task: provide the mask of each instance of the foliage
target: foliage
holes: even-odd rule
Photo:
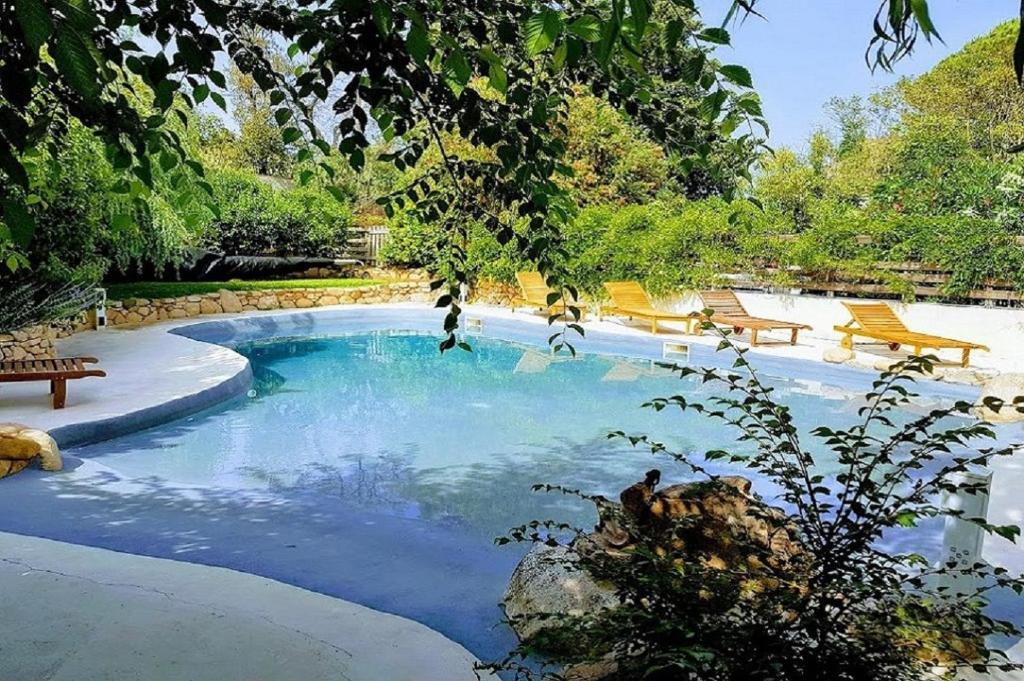
[[[221,290],[241,291],[304,289],[346,288],[375,285],[383,282],[377,280],[361,279],[289,279],[285,280],[234,280],[223,282],[204,281],[200,282],[138,282],[119,284],[112,284],[106,287],[109,300],[125,300],[133,298],[143,298],[150,299],[176,297],[214,293]]]
[[[608,610],[554,617],[555,639],[575,644],[559,650],[559,661],[569,663],[617,662],[614,679],[654,679],[816,681],[825,678],[855,681],[923,679],[933,666],[967,667],[983,672],[1021,668],[987,645],[987,637],[1020,634],[1015,625],[992,618],[984,611],[989,594],[1000,589],[1024,592],[1024,579],[980,561],[952,559],[938,562],[916,553],[893,553],[878,546],[881,538],[936,518],[947,518],[1014,541],[1021,533],[1018,527],[992,525],[940,500],[943,494],[970,496],[986,492],[982,484],[960,476],[1013,453],[1013,447],[984,446],[996,436],[990,427],[970,418],[974,405],[962,402],[905,420],[898,412],[913,402],[912,377],[929,375],[934,358],[913,358],[882,373],[865,398],[856,423],[847,429],[816,428],[810,432],[835,458],[838,475],[826,475],[816,449],[806,445],[789,412],[733,345],[737,358],[731,371],[673,366],[681,378],[725,389],[704,403],[692,402],[685,394],[652,400],[647,406],[659,411],[693,411],[736,428],[739,447],[735,451],[678,452],[643,435],[612,433],[657,456],[668,456],[696,477],[717,485],[721,477],[708,469],[724,462],[751,470],[764,485],[778,491],[782,509],[762,511],[798,548],[786,558],[775,548],[777,539],[744,534],[744,524],[737,524],[735,541],[747,559],[729,563],[673,539],[685,536],[692,521],[682,518],[657,537],[636,527],[625,527],[635,544],[616,553],[569,548],[581,567],[615,588],[620,604]],[[558,544],[558,523],[541,521],[516,528],[499,540]],[[525,642],[499,667],[517,670],[521,679],[536,675],[515,661],[546,641]],[[1024,397],[1011,406],[991,399],[992,408],[1024,408]],[[558,486],[557,491],[594,499]],[[719,349],[732,346],[726,337]]]
[[[0,333],[18,330],[32,325],[70,318],[98,303],[100,298],[94,283],[86,281],[76,281],[63,284],[56,288],[31,282],[3,286],[4,302],[0,309]]]
[[[400,170],[415,165],[429,145],[440,143],[442,134],[457,134],[478,145],[495,147],[498,162],[451,158],[388,201],[391,207],[413,204],[425,221],[447,221],[457,266],[465,224],[479,224],[548,271],[559,257],[560,229],[573,210],[556,178],[569,175],[562,136],[567,101],[580,86],[630,115],[688,176],[731,193],[736,185],[729,177],[744,177],[762,114],[746,68],[709,59],[710,50],[731,40],[725,28],[704,25],[693,0],[579,0],[555,6],[540,0],[445,3],[435,0],[378,0],[360,3],[272,2],[248,0],[226,4],[200,0],[173,3],[115,0],[97,5],[56,0],[14,0],[1,20],[3,45],[0,160],[3,219],[17,246],[28,244],[35,224],[22,157],[39,146],[59,121],[75,119],[102,139],[116,170],[132,180],[118,185],[136,203],[145,203],[145,192],[129,193],[132,182],[152,188],[155,164],[182,165],[199,176],[194,184],[205,189],[201,167],[165,125],[178,100],[191,110],[208,99],[225,108],[226,80],[218,63],[225,55],[267,98],[284,145],[297,145],[296,162],[314,162],[331,151],[317,127],[314,112],[326,106],[336,114],[331,141],[355,170],[364,167],[372,130],[403,142],[384,157]],[[881,0],[870,60],[885,69],[913,49],[918,36],[936,37],[926,1]],[[149,90],[145,114],[128,97],[127,80],[136,75]],[[285,44],[289,58],[302,57],[296,71],[282,72],[271,49]],[[753,12],[758,0],[733,0],[728,17]],[[450,274],[452,286],[467,277],[460,264]],[[450,333],[458,322],[454,306],[445,326]],[[320,168],[329,178],[334,168],[325,161]],[[718,138],[718,153],[706,141]]]
[[[223,169],[209,172],[214,197],[220,214],[212,219],[204,238],[209,247],[234,255],[306,255],[330,257],[340,255],[344,246],[352,216],[349,208],[322,191],[304,187],[276,190],[250,172]]]
[[[1024,142],[1024,95],[1006,58],[1013,51],[1018,27],[1012,22],[1006,22],[990,33],[971,42],[960,51],[945,59],[927,73],[911,81],[900,83],[901,94],[912,109],[926,116],[952,118],[965,127],[968,142],[972,147],[987,155],[1001,157]]]
[[[56,285],[82,278],[99,281],[110,268],[125,269],[134,261],[144,259],[158,266],[175,261],[184,249],[196,243],[199,229],[208,212],[204,206],[179,197],[190,194],[179,176],[157,169],[153,189],[146,204],[136,204],[114,189],[120,179],[110,161],[104,157],[103,147],[90,132],[76,122],[60,135],[59,144],[24,155],[24,161],[33,190],[33,208],[37,225],[34,238],[22,251],[31,266],[31,278],[39,284],[52,283]]]

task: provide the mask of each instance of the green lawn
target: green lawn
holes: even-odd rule
[[[109,300],[124,300],[132,298],[159,299],[211,293],[223,289],[234,291],[248,291],[289,289],[346,288],[373,285],[383,283],[379,280],[365,279],[293,279],[289,280],[269,280],[263,281],[233,280],[225,282],[141,282],[121,284],[111,284],[106,287]]]

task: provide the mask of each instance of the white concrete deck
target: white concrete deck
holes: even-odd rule
[[[52,410],[46,382],[13,383],[0,385],[0,422],[14,422],[49,431],[69,426],[97,423],[102,438],[103,423],[133,413],[138,415],[137,428],[147,427],[161,421],[159,410],[170,403],[185,399],[198,409],[230,396],[219,389],[235,380],[240,388],[249,380],[248,360],[231,350],[170,334],[169,329],[181,326],[180,322],[130,330],[111,329],[81,333],[57,343],[58,352],[63,356],[93,356],[101,360],[98,366],[107,372],[107,378],[91,378],[69,381],[67,407],[61,410]]]
[[[0,639],[3,643],[0,659],[0,678],[9,680],[86,681],[255,681],[261,679],[279,681],[475,681],[475,658],[467,651],[422,624],[259,577],[225,569],[119,553],[36,538],[0,533],[0,577],[5,585],[0,596]]]

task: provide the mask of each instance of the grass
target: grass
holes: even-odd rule
[[[383,283],[379,280],[365,279],[293,279],[289,280],[263,280],[259,281],[235,280],[224,282],[141,282],[118,284],[111,284],[106,287],[108,300],[124,300],[132,298],[159,299],[213,293],[223,289],[234,291],[246,291],[298,289],[348,288],[372,285]]]

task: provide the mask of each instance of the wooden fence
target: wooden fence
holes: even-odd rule
[[[1017,289],[1012,281],[992,278],[984,279],[972,290],[953,296],[948,293],[947,286],[953,276],[950,271],[937,266],[913,262],[880,262],[873,265],[873,271],[858,276],[845,273],[835,273],[827,277],[817,273],[810,273],[797,269],[786,270],[786,278],[793,281],[791,288],[799,289],[805,293],[815,293],[827,295],[886,297],[899,298],[905,293],[912,294],[915,299],[939,299],[993,306],[1024,306],[1024,294]],[[777,270],[768,269],[761,275],[740,274],[730,277],[734,286],[741,288],[762,289],[770,286],[774,274],[782,274]]]
[[[345,257],[359,260],[368,265],[375,266],[379,264],[381,250],[388,237],[388,227],[381,225],[355,227],[351,230],[346,247]]]

